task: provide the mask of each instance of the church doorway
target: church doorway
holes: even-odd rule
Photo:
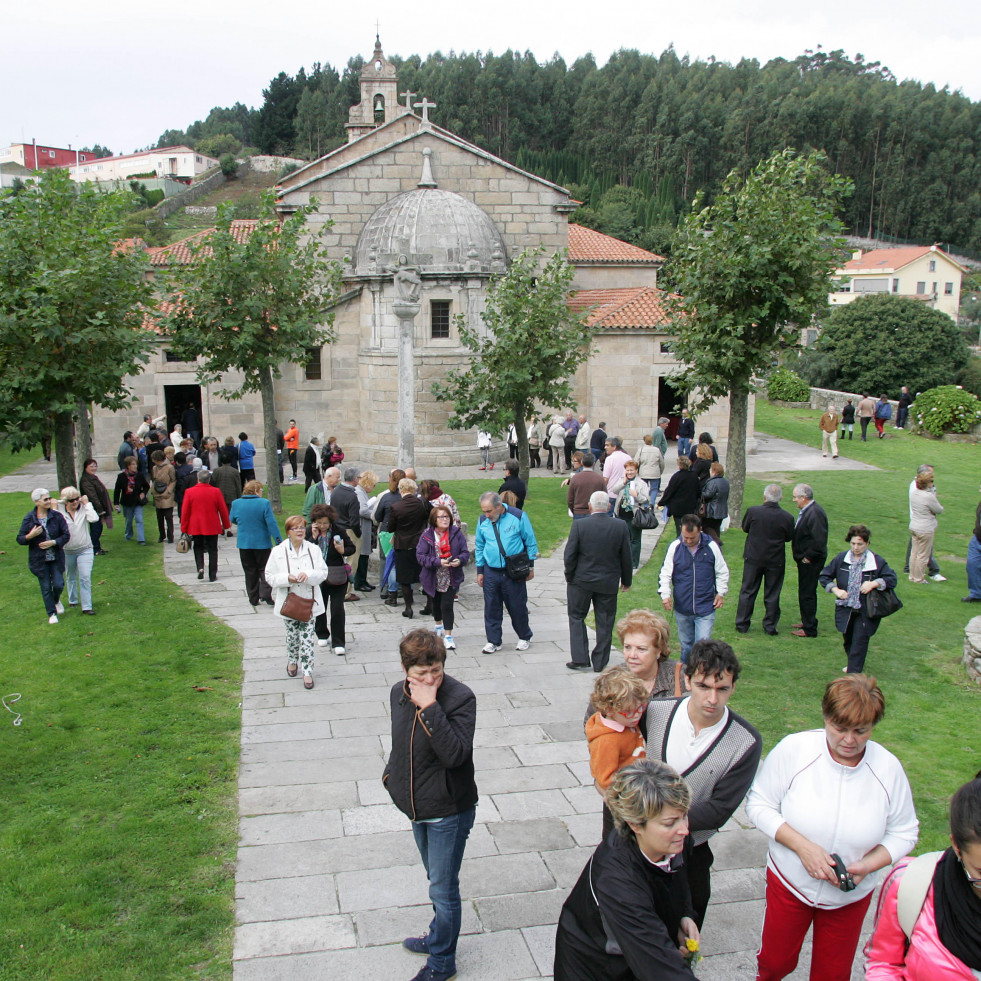
[[[188,407],[192,406],[196,408],[201,415],[202,403],[200,386],[183,384],[183,385],[164,385],[165,409],[168,431],[173,431],[174,425],[181,422],[182,414]]]
[[[661,376],[658,380],[657,418],[666,417],[670,420],[666,434],[667,438],[673,440],[677,438],[677,433],[681,411],[685,406],[685,400],[683,394],[668,376]]]

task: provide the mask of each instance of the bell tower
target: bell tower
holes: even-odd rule
[[[363,67],[360,77],[361,102],[349,109],[349,121],[346,127],[349,144],[379,126],[412,110],[398,103],[398,81],[396,67],[385,58],[379,38],[377,34],[374,52]]]

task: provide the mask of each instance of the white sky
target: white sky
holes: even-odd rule
[[[86,5],[60,0],[38,5],[21,1],[5,5],[0,38],[0,145],[22,141],[74,147],[101,142],[119,155],[153,143],[166,128],[184,128],[216,105],[262,105],[262,90],[280,70],[291,74],[320,60],[341,70],[352,55],[371,55],[377,18],[386,55],[427,55],[433,52],[529,50],[542,62],[558,52],[569,64],[590,50],[601,66],[615,50],[626,47],[657,55],[672,42],[679,55],[733,62],[743,57],[792,59],[808,48],[841,49],[887,65],[898,79],[912,78],[961,91],[973,100],[981,100],[981,18],[968,0],[896,0],[891,4],[815,5],[775,0],[745,0],[741,3],[706,0],[686,4],[628,0],[531,4],[525,0],[433,0],[417,5],[391,0],[345,4],[295,0],[281,5],[262,0],[201,0],[196,4],[166,4],[111,0]]]

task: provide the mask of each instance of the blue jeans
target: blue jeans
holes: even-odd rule
[[[49,616],[56,614],[56,605],[64,588],[64,580],[63,573],[56,560],[51,562],[45,562],[42,571],[38,576],[40,588],[46,611]]]
[[[688,455],[691,445],[691,439],[687,437],[678,437],[677,444],[678,454],[679,458]]]
[[[519,639],[529,640],[533,637],[529,624],[526,582],[518,582],[508,578],[504,570],[485,566],[483,574],[484,617],[486,641],[501,647],[503,637],[502,630],[503,612],[506,607],[513,628]]]
[[[434,908],[434,917],[429,927],[427,938],[429,950],[428,966],[435,971],[445,974],[455,974],[455,953],[461,926],[461,900],[459,886],[459,873],[467,840],[475,819],[475,806],[465,811],[433,822],[412,822],[412,832],[429,879],[429,896]]]
[[[135,518],[137,542],[145,542],[145,538],[143,520],[143,506],[131,506],[123,505],[122,509],[125,517],[125,536],[126,540],[131,540],[133,536],[133,523]]]
[[[660,490],[661,478],[653,478],[655,479],[645,478],[649,486],[650,500],[652,506],[656,501]]]
[[[972,534],[969,541],[966,570],[967,574],[969,596],[981,599],[981,545],[976,537]]]
[[[94,563],[94,548],[86,548],[79,552],[66,552],[66,575],[69,605],[77,605],[80,598],[82,610],[92,610],[92,571]]]
[[[710,638],[715,618],[715,610],[711,614],[700,616],[683,615],[675,611],[675,615],[678,637],[681,647],[680,659],[683,664],[687,664],[689,654],[694,643],[698,641]]]

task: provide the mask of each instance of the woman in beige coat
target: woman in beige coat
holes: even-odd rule
[[[909,494],[910,522],[909,526],[912,542],[909,566],[909,578],[911,582],[922,583],[926,581],[925,576],[938,522],[937,516],[945,509],[940,505],[933,485],[935,476],[931,470],[917,475],[914,486]]]
[[[174,543],[174,521],[173,516],[176,492],[176,471],[172,464],[168,462],[162,451],[155,451],[152,456],[153,467],[151,477],[151,484],[159,534],[158,543]]]

